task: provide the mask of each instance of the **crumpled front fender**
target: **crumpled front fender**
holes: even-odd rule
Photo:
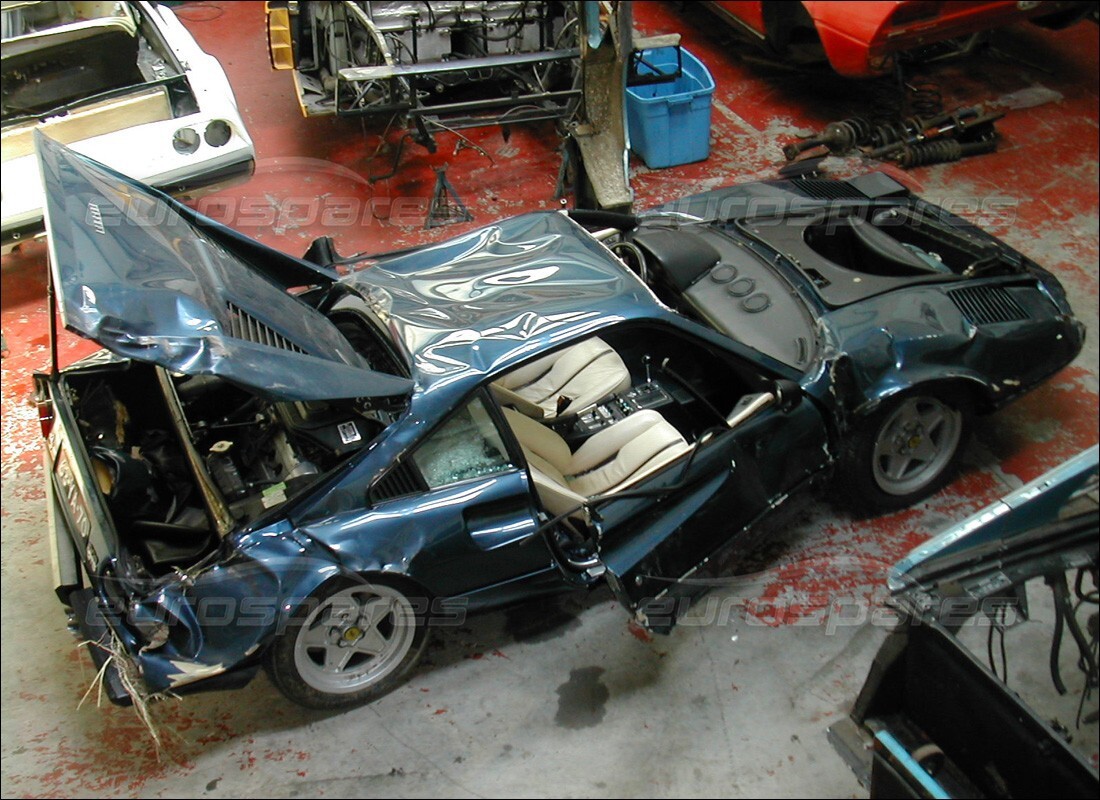
[[[159,622],[167,626],[167,640],[158,647],[137,647],[134,657],[150,692],[171,690],[255,663],[266,646],[282,630],[294,609],[323,583],[345,571],[325,549],[293,534],[288,522],[275,527],[244,535],[226,545],[228,553],[216,563],[192,575],[183,571],[130,611],[130,626],[148,633]]]

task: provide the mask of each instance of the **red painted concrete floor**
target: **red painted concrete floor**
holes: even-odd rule
[[[765,573],[745,607],[746,635],[767,654],[731,649],[738,635],[702,640],[704,625],[655,642],[634,635],[606,595],[564,606],[570,621],[557,644],[534,644],[509,633],[512,617],[493,615],[445,641],[434,661],[410,685],[371,707],[331,719],[287,707],[262,677],[241,693],[195,697],[155,710],[168,744],[159,757],[129,710],[76,707],[91,677],[87,661],[67,641],[62,613],[50,596],[36,421],[30,398],[30,374],[48,363],[44,247],[32,243],[2,260],[3,391],[3,795],[33,796],[381,794],[756,794],[804,796],[856,791],[819,733],[854,697],[871,652],[854,633],[819,639],[838,597],[881,601],[883,567],[941,528],[1097,441],[1098,136],[1098,31],[1093,23],[1058,32],[1013,26],[997,38],[998,53],[929,68],[949,107],[978,104],[1005,110],[999,152],[951,164],[891,173],[927,197],[982,225],[1058,274],[1091,334],[1077,361],[1017,404],[977,424],[960,479],[924,505],[896,514],[861,522],[826,507],[807,512],[767,553]],[[268,68],[261,3],[184,3],[177,12],[205,49],[222,59],[257,146],[257,171],[248,183],[199,201],[200,210],[277,248],[299,255],[318,234],[333,235],[342,253],[383,250],[441,238],[503,216],[560,205],[553,195],[558,163],[553,127],[468,132],[477,150],[445,133],[435,155],[409,144],[394,177],[372,183],[368,178],[388,171],[399,135],[345,120],[300,118],[289,76]],[[792,73],[743,61],[723,28],[699,9],[635,2],[636,26],[645,33],[677,32],[715,76],[711,154],[705,162],[657,171],[631,161],[638,207],[745,179],[772,176],[781,162],[780,145],[833,120],[868,112],[873,89],[824,73]],[[676,728],[697,747],[692,768],[659,766],[636,747],[654,707],[676,708],[691,703],[707,732]],[[597,663],[597,691],[584,696],[623,714],[623,726],[578,724],[566,711],[585,670],[565,670],[570,679],[553,690],[561,665]],[[436,168],[443,166],[475,221],[432,231],[422,229]],[[572,753],[614,753],[616,766],[589,766],[580,777],[565,758]],[[872,167],[856,159],[831,159],[825,164],[840,177]],[[60,350],[65,363],[93,348],[66,334]],[[481,692],[490,689],[515,691],[493,717]],[[534,722],[548,707],[547,726],[559,738],[543,738]],[[513,731],[524,746],[500,743],[500,730]],[[561,776],[552,790],[537,781],[539,774]],[[508,659],[508,672],[476,673]],[[629,697],[649,699],[632,712]],[[477,755],[488,740],[494,756]],[[537,699],[543,676],[548,697]],[[685,724],[664,720],[654,729]],[[810,766],[795,770],[796,755]]]

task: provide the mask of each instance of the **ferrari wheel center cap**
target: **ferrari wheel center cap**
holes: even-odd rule
[[[363,634],[362,630],[356,626],[352,626],[344,631],[342,638],[347,642],[354,642],[361,638]]]

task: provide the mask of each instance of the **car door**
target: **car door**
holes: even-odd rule
[[[599,507],[600,557],[610,585],[619,600],[648,627],[657,630],[668,629],[694,596],[706,590],[706,583],[692,583],[690,575],[724,545],[755,527],[765,516],[827,464],[825,427],[820,412],[808,397],[783,398],[774,392],[761,392],[745,400],[757,407],[731,426],[696,444],[695,452],[660,473]]]
[[[521,580],[543,574],[560,583],[549,552],[537,535],[540,523],[527,475],[511,444],[503,438],[488,395],[479,389],[374,482],[370,491],[370,508],[349,535],[381,562],[408,564],[405,571],[441,597],[467,596],[473,607],[515,599],[510,592],[522,593]],[[382,520],[387,532],[384,541],[358,534],[376,529]],[[319,535],[318,525],[308,532]]]

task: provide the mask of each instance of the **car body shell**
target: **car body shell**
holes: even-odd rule
[[[826,477],[844,436],[883,401],[917,386],[971,385],[980,408],[989,410],[1021,394],[1076,355],[1084,336],[1054,278],[976,228],[950,219],[1016,265],[1007,275],[974,281],[956,277],[879,284],[863,298],[832,306],[815,291],[791,256],[764,249],[766,242],[726,224],[762,200],[818,211],[827,205],[784,182],[758,183],[688,198],[640,223],[663,228],[672,217],[702,219],[708,208],[722,207],[721,234],[771,269],[812,323],[814,342],[801,365],[792,365],[672,309],[595,238],[562,213],[534,213],[499,222],[441,243],[373,257],[342,278],[334,268],[282,255],[197,214],[157,192],[40,137],[39,146],[49,194],[48,216],[53,276],[64,324],[113,351],[37,378],[39,403],[50,420],[45,456],[59,596],[101,612],[99,631],[131,658],[149,692],[214,687],[249,678],[297,605],[336,577],[382,575],[421,590],[424,614],[450,616],[607,579],[624,604],[655,629],[667,628],[681,610],[675,579],[694,570],[724,544],[761,524],[787,497]],[[72,406],[72,385],[90,375],[144,370],[214,376],[278,402],[361,396],[406,396],[403,408],[372,441],[290,500],[237,526],[228,525],[215,551],[190,567],[156,578],[135,569],[104,502]],[[486,388],[492,381],[532,358],[598,334],[630,341],[679,342],[708,353],[765,404],[745,422],[699,436],[691,456],[599,506],[591,518],[601,543],[592,569],[572,566],[550,535],[522,453]],[[515,467],[415,493],[390,491],[393,478],[448,416],[477,398],[488,409]],[[329,333],[323,314],[287,290],[304,285],[340,287],[369,307],[401,352],[408,376],[378,373]],[[988,325],[970,321],[948,294],[955,286],[1006,285],[1028,311],[1025,319]],[[851,185],[852,206],[928,206],[881,176]],[[226,307],[235,305],[299,347],[295,350],[257,341],[233,328]],[[144,225],[125,209],[135,200],[159,222]],[[779,381],[798,388],[793,402],[779,402]],[[88,203],[98,204],[102,230],[88,221]],[[1025,347],[1046,354],[1043,360],[1018,357]]]
[[[218,60],[204,52],[167,6],[144,2],[122,4],[147,34],[160,38],[170,60],[175,60],[197,107],[193,110],[169,113],[168,118],[131,116],[117,110],[157,83],[140,83],[127,90],[72,103],[56,111],[5,122],[2,185],[2,235],[5,248],[42,231],[44,197],[37,159],[33,148],[14,147],[15,139],[29,139],[29,129],[37,127],[69,142],[75,150],[123,171],[141,181],[175,194],[196,197],[250,176],[254,165],[254,146],[239,111],[231,87]],[[25,53],[44,46],[57,47],[57,38],[75,35],[67,29],[90,25],[89,21],[26,35],[17,40],[5,40],[5,50],[17,41]],[[209,125],[220,120],[229,127],[228,141],[214,146],[204,135]],[[181,153],[173,144],[182,129],[195,134],[195,150]],[[96,41],[94,34],[83,41]],[[96,117],[114,121],[97,122]],[[93,110],[91,101],[100,102]]]
[[[1082,18],[1089,9],[1089,3],[1067,2],[929,2],[922,0],[851,2],[803,2],[804,16],[791,7],[800,4],[734,0],[720,0],[706,4],[755,39],[775,45],[774,36],[796,24],[813,25],[830,65],[841,75],[857,78],[871,77],[890,70],[895,55],[915,48],[969,35],[1026,19],[1048,20],[1062,24]]]

